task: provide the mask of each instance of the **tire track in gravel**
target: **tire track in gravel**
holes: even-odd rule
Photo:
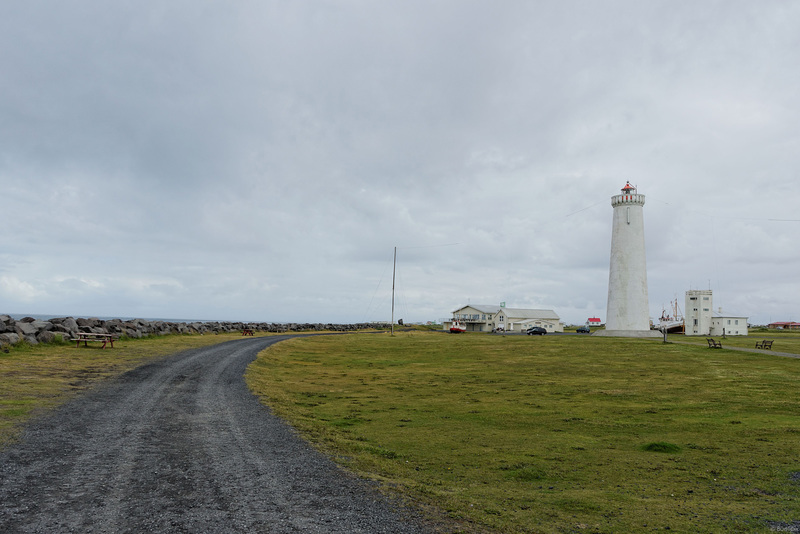
[[[242,377],[248,364],[266,347],[293,335],[243,339],[179,353],[157,362],[149,363],[99,386],[28,425],[21,441],[0,453],[0,531],[14,533],[84,532],[89,533],[191,532],[217,533],[260,532],[278,533],[421,533],[439,530],[425,524],[416,513],[380,495],[375,485],[348,475],[298,437],[292,429],[269,412],[247,388]]]

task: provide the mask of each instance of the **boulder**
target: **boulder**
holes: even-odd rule
[[[104,327],[109,333],[116,334],[122,333],[124,329],[122,322],[117,322],[107,321]]]
[[[7,332],[0,334],[0,342],[10,345],[14,345],[20,341],[20,337],[17,333]]]
[[[41,343],[53,343],[56,339],[56,335],[53,331],[43,330],[36,336],[36,340]]]
[[[76,320],[78,327],[87,327],[92,328],[100,326],[100,320],[97,318],[78,318]]]
[[[37,330],[39,332],[52,330],[54,326],[52,322],[48,321],[34,320],[30,324],[34,326]]]
[[[59,330],[68,332],[75,333],[79,331],[79,326],[76,320],[72,317],[68,317],[59,320],[58,322],[50,320],[61,327]]]
[[[34,335],[38,333],[38,329],[34,326],[32,322],[18,321],[15,326],[16,333],[22,336]]]
[[[126,329],[125,330],[125,335],[128,337],[137,339],[143,337],[143,336],[140,330],[132,328],[128,328]]]
[[[320,331],[354,331],[373,328],[389,328],[389,324],[367,323],[350,324],[310,323],[265,323],[232,321],[216,322],[196,322],[188,323],[159,320],[147,321],[143,319],[114,319],[102,320],[98,318],[54,318],[47,321],[43,321],[28,317],[16,321],[8,315],[0,315],[0,337],[1,342],[12,344],[25,340],[34,344],[38,342],[47,343],[60,338],[69,340],[78,332],[108,333],[133,338],[139,338],[150,335],[191,334],[212,334],[238,332],[246,328],[253,330],[271,332]]]

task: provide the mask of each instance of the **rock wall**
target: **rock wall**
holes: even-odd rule
[[[360,323],[352,324],[290,323],[286,324],[231,322],[194,322],[190,323],[159,321],[147,321],[142,319],[126,320],[115,319],[103,320],[96,318],[54,318],[44,321],[28,317],[16,320],[7,315],[0,315],[0,345],[12,345],[23,341],[31,344],[48,343],[60,339],[68,341],[78,332],[113,334],[121,337],[138,338],[154,335],[189,334],[215,334],[241,331],[246,328],[256,331],[267,332],[336,331],[353,331],[374,328],[389,328],[389,324]]]

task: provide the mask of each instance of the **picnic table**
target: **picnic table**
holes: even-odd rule
[[[83,342],[85,347],[88,347],[88,342],[102,342],[101,348],[105,348],[108,343],[112,349],[113,348],[114,336],[113,334],[79,332],[74,335],[72,340],[76,342],[76,348],[80,347],[80,343]]]
[[[710,338],[707,338],[708,346],[710,348],[722,348],[721,342],[715,340]]]
[[[242,330],[242,336],[254,336],[254,332],[252,329],[246,328]]]

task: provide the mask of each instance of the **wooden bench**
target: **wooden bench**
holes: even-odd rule
[[[722,347],[721,342],[715,340],[710,338],[707,338],[708,346],[710,348],[717,348],[721,349]]]
[[[112,334],[88,333],[80,332],[73,337],[72,341],[76,341],[76,348],[80,347],[80,343],[83,342],[85,347],[88,347],[88,342],[102,342],[101,348],[105,348],[108,343],[113,349],[114,335]]]
[[[773,340],[764,340],[760,342],[756,342],[755,347],[755,348],[760,349],[771,350],[772,344],[773,344]]]
[[[242,336],[254,336],[254,332],[252,329],[248,329],[246,328],[242,330]]]

